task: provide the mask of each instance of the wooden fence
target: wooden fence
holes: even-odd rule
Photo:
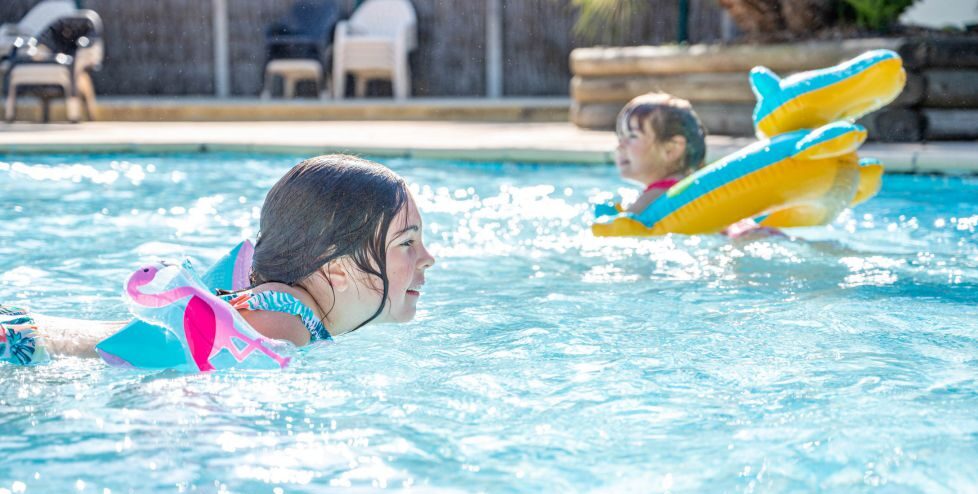
[[[82,0],[82,6],[98,11],[105,24],[106,57],[103,69],[94,76],[98,94],[114,95],[211,95],[215,93],[212,4],[210,0]],[[485,94],[486,0],[413,0],[418,15],[419,49],[412,55],[413,91],[415,96],[481,96]],[[595,44],[571,31],[578,13],[570,0],[503,0],[503,94],[507,96],[567,95],[570,77],[568,57],[573,48]],[[231,95],[254,96],[261,90],[265,27],[286,13],[292,0],[228,0]],[[676,37],[678,11],[674,0],[648,0],[656,6],[653,15],[634,19],[618,33],[598,37],[601,43],[619,45],[671,43]],[[720,38],[722,11],[715,0],[691,0],[689,31],[690,42],[709,42]],[[1,0],[0,22],[12,22],[21,18],[37,0]],[[355,0],[337,0],[347,13],[351,11]],[[389,87],[378,86],[371,91],[389,93]]]

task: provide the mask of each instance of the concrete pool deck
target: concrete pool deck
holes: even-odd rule
[[[0,153],[194,152],[205,151],[223,151],[312,155],[334,152],[344,152],[383,157],[401,156],[406,157],[461,160],[604,164],[610,163],[616,142],[613,132],[583,130],[564,122],[387,121],[171,122],[126,122],[115,121],[72,124],[0,123]],[[859,155],[876,157],[882,161],[890,172],[925,173],[978,174],[978,141],[902,144],[866,143]],[[749,138],[709,136],[709,160],[714,160],[754,141]]]

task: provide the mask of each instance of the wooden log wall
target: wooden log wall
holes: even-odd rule
[[[102,70],[94,75],[98,95],[187,95],[210,96],[214,94],[212,6],[211,0],[82,0],[83,7],[98,11],[105,24],[106,59]],[[574,48],[599,42],[609,44],[658,44],[675,40],[677,13],[674,0],[651,0],[653,15],[636,18],[617,33],[607,33],[596,40],[583,38],[571,31],[578,15],[570,0],[503,0],[503,91],[505,96],[568,95],[570,74],[569,55]],[[412,0],[418,16],[419,48],[411,57],[414,96],[481,96],[485,94],[485,22],[486,0]],[[256,96],[261,90],[264,55],[264,33],[267,26],[288,12],[293,0],[228,0],[231,91],[233,96]],[[689,36],[693,42],[710,42],[720,38],[722,11],[713,0],[691,0]],[[17,22],[38,0],[1,0],[0,22]],[[372,85],[371,93],[390,94],[389,84]],[[335,0],[349,14],[356,0]]]
[[[664,91],[690,100],[711,134],[753,135],[751,116],[756,99],[750,90],[747,73],[755,65],[765,65],[781,75],[830,66],[870,49],[887,48],[900,52],[908,72],[907,84],[898,99],[885,108],[860,120],[868,129],[871,139],[896,142],[949,139],[978,139],[978,36],[956,37],[866,39],[841,42],[818,42],[772,45],[742,45],[646,46],[615,48],[581,48],[572,52],[571,65],[574,75],[571,83],[572,121],[583,128],[613,129],[618,111],[631,98],[650,91]]]

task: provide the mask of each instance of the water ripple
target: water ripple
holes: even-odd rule
[[[718,236],[670,236],[648,239],[595,239],[588,233],[588,204],[624,191],[611,168],[425,162],[395,159],[387,162],[407,177],[425,217],[427,238],[439,261],[431,272],[417,320],[407,325],[370,327],[308,351],[286,372],[229,372],[201,375],[113,369],[93,360],[65,358],[40,368],[0,367],[0,491],[219,492],[409,489],[452,492],[627,491],[835,491],[964,492],[978,484],[972,465],[978,457],[978,215],[978,181],[968,177],[887,176],[881,195],[826,227],[795,229],[786,236],[734,242]],[[214,261],[237,239],[255,235],[260,204],[268,187],[299,157],[222,155],[0,156],[0,223],[0,300],[63,316],[122,318],[121,281],[138,264],[159,258],[190,257],[202,266]]]

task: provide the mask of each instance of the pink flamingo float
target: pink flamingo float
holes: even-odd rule
[[[139,305],[152,308],[160,308],[174,303],[186,297],[190,297],[183,314],[183,332],[193,360],[199,371],[216,370],[209,360],[225,348],[240,362],[255,350],[262,352],[285,369],[291,358],[280,356],[264,346],[260,338],[252,338],[244,334],[235,327],[233,308],[204,290],[194,286],[182,286],[157,294],[143,293],[139,288],[152,282],[160,270],[156,265],[145,266],[134,273],[127,282],[126,291],[133,302]],[[245,349],[239,349],[232,339],[238,339],[246,344]]]

